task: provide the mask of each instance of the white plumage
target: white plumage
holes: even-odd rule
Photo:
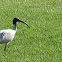
[[[12,41],[14,37],[17,30],[16,23],[17,22],[21,22],[25,24],[30,28],[27,23],[24,22],[24,21],[17,19],[19,18],[14,18],[13,21],[13,29],[0,30],[0,44],[6,43],[5,44],[4,52],[5,50],[6,52],[6,47],[10,41]]]
[[[0,33],[0,44],[3,43],[7,43],[13,40],[14,36],[16,32],[17,31],[10,29],[6,29],[8,30],[1,30]]]

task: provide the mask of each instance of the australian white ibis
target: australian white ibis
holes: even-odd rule
[[[30,28],[27,23],[17,18],[14,18],[13,21],[13,29],[8,29],[0,30],[0,44],[6,43],[5,44],[4,52],[5,51],[6,53],[6,48],[9,42],[13,40],[14,37],[17,30],[16,23],[17,22],[21,22],[25,24]]]

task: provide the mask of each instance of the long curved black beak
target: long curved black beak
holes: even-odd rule
[[[21,20],[18,21],[21,22],[25,24],[30,28],[28,24],[25,22]]]

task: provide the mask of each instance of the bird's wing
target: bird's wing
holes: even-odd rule
[[[5,43],[4,39],[5,33],[1,31],[0,32],[0,43]]]
[[[11,41],[14,37],[13,33],[12,33],[8,30],[4,30],[0,31],[0,44],[2,41],[2,43]]]
[[[4,32],[0,32],[0,42],[2,40],[4,36]]]

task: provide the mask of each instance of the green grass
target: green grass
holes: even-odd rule
[[[3,1],[5,0],[0,0],[0,30],[5,29],[13,28],[12,21],[14,17],[17,17],[24,21],[31,27],[30,29],[25,25],[21,23],[17,23],[18,30],[17,31],[16,35],[13,40],[7,47],[7,52],[5,57],[4,54],[4,49],[5,45],[1,44],[0,45],[0,62],[62,62],[62,9],[61,11],[62,7],[62,0],[7,0]]]

